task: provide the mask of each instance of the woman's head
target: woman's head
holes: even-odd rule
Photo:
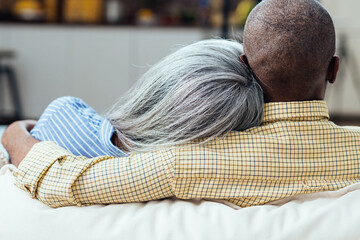
[[[146,72],[139,81],[127,94],[108,110],[106,116],[115,127],[118,138],[130,152],[138,152],[152,150],[159,147],[178,145],[196,139],[200,138],[205,140],[233,130],[243,130],[260,124],[263,110],[263,96],[262,91],[247,68],[243,64],[238,58],[243,52],[241,43],[228,40],[215,39],[201,41],[182,48],[166,57]]]

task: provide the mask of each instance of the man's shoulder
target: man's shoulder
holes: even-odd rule
[[[285,158],[289,156],[292,157],[304,154],[317,154],[318,149],[323,148],[324,145],[339,148],[346,143],[354,143],[353,146],[360,146],[360,127],[356,126],[339,126],[330,121],[305,121],[299,122],[294,121],[290,122],[277,122],[251,128],[244,131],[230,131],[227,135],[218,137],[209,141],[201,142],[200,140],[194,143],[188,144],[178,150],[175,155],[183,167],[185,161],[192,163],[196,162],[207,163],[203,160],[214,159],[213,163],[217,164],[224,160],[225,162],[229,159],[236,161],[247,159],[278,159],[280,155]]]

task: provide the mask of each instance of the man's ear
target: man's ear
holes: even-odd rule
[[[327,72],[327,81],[329,81],[329,83],[334,83],[336,79],[339,68],[340,63],[338,62],[340,61],[338,56],[333,56],[330,62]]]
[[[240,57],[240,61],[248,67],[250,68],[250,66],[248,62],[248,60],[245,54],[241,54]]]

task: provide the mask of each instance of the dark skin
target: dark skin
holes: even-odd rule
[[[301,101],[322,100],[324,99],[327,83],[334,83],[339,67],[339,58],[334,56],[335,50],[335,30],[331,17],[324,7],[318,2],[313,0],[264,0],[251,12],[246,23],[244,34],[244,50],[245,54],[239,57],[246,65],[252,69],[264,91],[265,102],[278,102]]]
[[[266,76],[258,76],[256,69],[251,68],[247,56],[244,54],[240,56],[240,60],[252,70],[254,74],[256,79],[259,83],[263,89],[265,102],[284,102],[297,101],[316,100],[320,100],[324,99],[327,83],[333,84],[336,80],[337,75],[339,68],[339,56],[334,56],[332,57],[328,66],[326,74],[320,77],[321,78],[313,81],[316,82],[320,82],[312,95],[306,92],[300,91],[296,94],[295,94],[287,89],[270,82]]]
[[[128,150],[125,144],[117,137],[116,132],[115,132],[112,137],[111,140],[113,144],[122,150],[126,152],[128,152]]]

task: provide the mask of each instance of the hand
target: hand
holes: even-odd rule
[[[12,163],[17,167],[20,163],[23,160],[34,144],[38,143],[39,141],[32,137],[29,133],[36,123],[36,121],[32,120],[26,120],[20,121],[15,122],[8,126],[3,135],[1,139],[2,144],[9,154]]]

